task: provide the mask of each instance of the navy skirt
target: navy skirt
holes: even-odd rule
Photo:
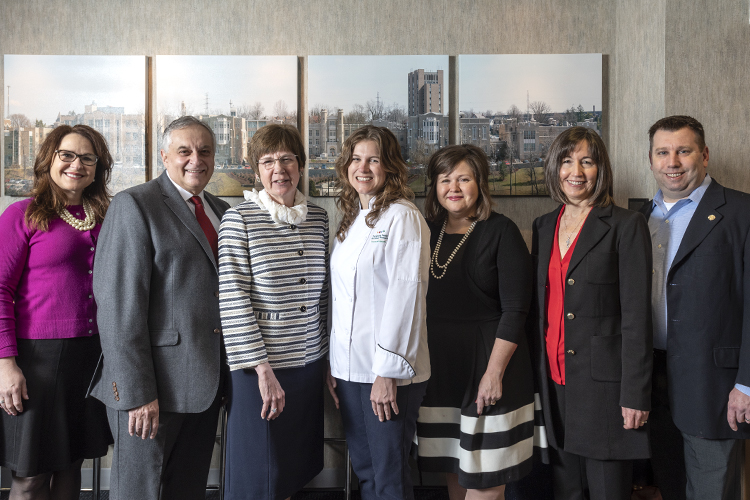
[[[285,393],[285,408],[277,418],[271,421],[261,419],[262,399],[259,392],[257,375],[254,369],[232,371],[230,379],[230,400],[228,412],[225,483],[225,497],[229,500],[282,500],[297,492],[323,470],[323,439],[324,435],[323,406],[323,393],[328,360],[324,358],[302,367],[296,368],[274,369],[274,373]]]
[[[23,400],[23,411],[16,416],[11,416],[0,410],[3,431],[0,437],[0,451],[2,455],[2,466],[14,470],[19,477],[31,477],[40,474],[68,469],[72,464],[81,459],[101,457],[107,453],[108,445],[113,442],[106,416],[106,407],[99,401],[85,396],[101,352],[99,335],[88,337],[34,340],[17,338],[18,355],[15,360],[26,378],[29,400]]]

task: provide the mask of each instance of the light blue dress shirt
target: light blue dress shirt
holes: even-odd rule
[[[653,267],[652,274],[652,308],[654,335],[654,349],[667,350],[667,332],[668,316],[666,296],[667,275],[689,224],[708,186],[712,180],[708,173],[699,187],[692,191],[688,197],[680,200],[668,209],[664,201],[663,194],[660,189],[653,198],[653,209],[648,221],[652,242]],[[735,388],[750,396],[750,388],[740,384],[735,384]]]

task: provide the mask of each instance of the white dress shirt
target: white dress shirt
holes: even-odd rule
[[[198,195],[203,203],[204,210],[215,230],[218,234],[220,227],[220,221],[209,204],[205,202],[204,191],[201,191]],[[195,215],[195,205],[190,200],[194,195],[183,188],[171,179],[167,170],[165,170],[166,175],[178,191],[194,215]]]
[[[403,200],[392,205],[382,213],[374,228],[369,228],[364,220],[371,208],[361,210],[342,243],[335,239],[330,261],[331,293],[330,309],[331,313],[329,349],[332,376],[343,380],[362,383],[374,383],[376,376],[399,379],[398,386],[427,381],[430,375],[430,368],[426,324],[426,296],[428,283],[430,252],[430,232],[424,219],[416,207],[410,202]]]

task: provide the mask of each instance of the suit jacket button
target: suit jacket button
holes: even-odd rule
[[[213,332],[216,334],[217,334],[221,333],[221,329],[219,328],[215,328]]]
[[[574,314],[569,312],[570,313],[567,313],[566,317],[571,320],[575,318],[575,315]]]
[[[115,400],[118,401],[120,400],[119,396],[115,396]]]
[[[219,291],[215,291],[214,294],[217,299],[219,296]]]
[[[567,350],[567,353],[571,355],[575,355],[577,353],[573,350]]]
[[[573,285],[575,284],[575,280],[571,278],[572,279],[568,279],[567,282],[568,285]]]
[[[116,382],[113,382],[112,385],[114,387],[116,387]]]

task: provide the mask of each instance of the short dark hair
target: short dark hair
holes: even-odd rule
[[[660,119],[650,127],[648,132],[649,138],[650,150],[653,149],[653,139],[656,132],[660,130],[675,132],[684,128],[688,128],[693,131],[696,137],[696,141],[700,149],[704,150],[706,146],[705,139],[705,134],[703,126],[699,121],[692,117],[685,115],[674,115]]]
[[[172,132],[194,126],[198,126],[202,127],[209,132],[212,141],[214,153],[216,152],[216,140],[214,132],[206,123],[193,116],[187,115],[176,119],[169,124],[162,133],[161,147],[160,145],[162,151],[168,152],[171,141],[171,136]]]
[[[427,168],[427,176],[430,182],[429,190],[425,200],[425,211],[426,219],[434,223],[442,222],[447,215],[447,210],[437,201],[437,179],[442,174],[449,175],[460,163],[465,162],[471,169],[479,188],[479,194],[476,204],[476,213],[472,220],[482,221],[488,219],[492,211],[492,202],[489,184],[489,164],[487,156],[481,148],[470,144],[460,144],[446,147],[437,151],[430,157]]]
[[[267,154],[272,154],[281,151],[287,151],[297,156],[297,159],[300,172],[302,172],[306,164],[306,157],[301,136],[296,127],[288,124],[269,124],[259,129],[251,138],[249,155],[251,164],[255,172],[259,175],[259,167],[258,162],[260,158]]]
[[[557,136],[550,147],[544,166],[545,183],[551,198],[558,203],[567,204],[569,200],[562,189],[560,179],[560,170],[563,160],[571,155],[581,143],[587,143],[590,157],[597,166],[597,177],[592,197],[592,206],[605,207],[614,204],[613,187],[613,176],[610,161],[605,144],[599,135],[592,129],[585,127],[578,126],[567,129]]]

